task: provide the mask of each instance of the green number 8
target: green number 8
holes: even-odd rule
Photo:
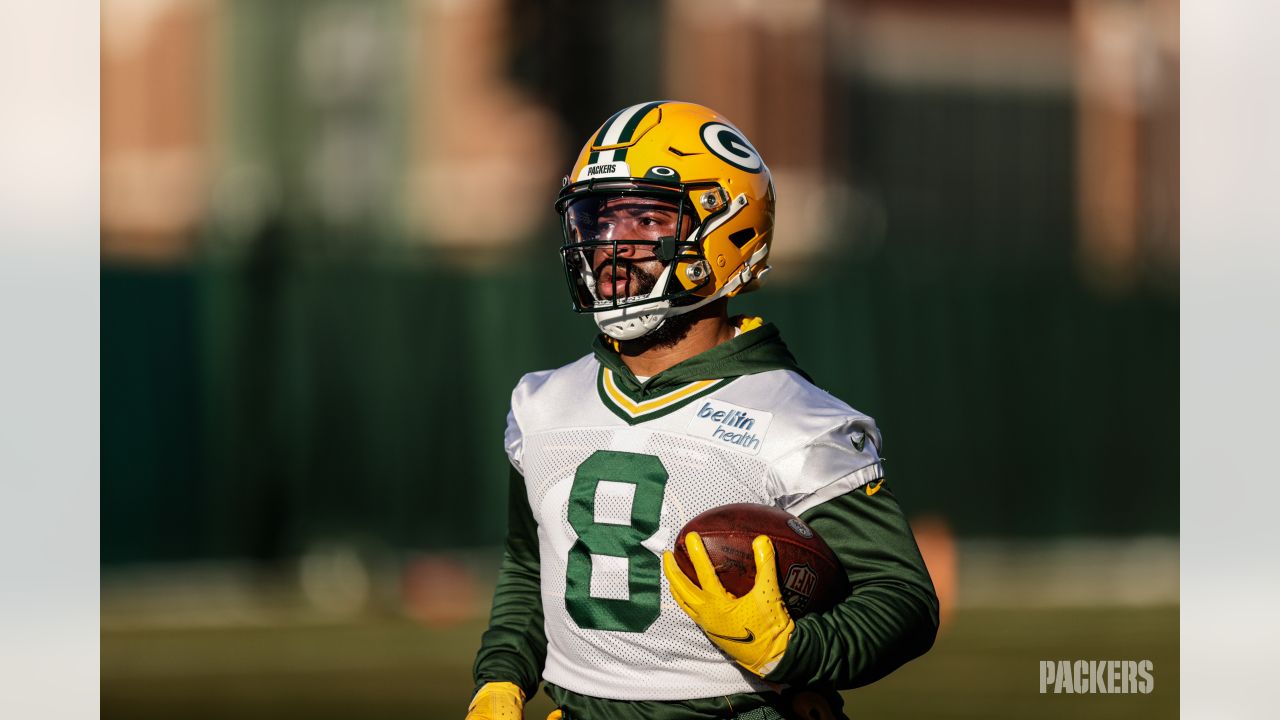
[[[668,473],[657,456],[599,449],[577,468],[568,503],[568,521],[579,537],[568,553],[565,600],[568,613],[581,628],[628,632],[644,632],[659,616],[660,557],[640,544],[658,532]],[[627,558],[629,594],[627,599],[600,598],[591,596],[592,555]],[[634,489],[629,525],[596,522],[595,507],[597,488],[602,481],[632,484]]]

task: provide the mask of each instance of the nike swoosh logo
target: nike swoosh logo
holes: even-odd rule
[[[868,484],[866,494],[870,496],[874,495],[882,486],[884,482],[884,479],[882,479],[873,486],[869,485]]]
[[[747,629],[747,634],[742,637],[736,637],[718,634],[708,631],[706,634],[732,642],[745,643],[749,643],[755,640],[754,633],[749,629]]]

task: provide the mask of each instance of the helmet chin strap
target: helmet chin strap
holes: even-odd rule
[[[594,313],[595,321],[602,331],[611,338],[618,340],[629,340],[638,338],[658,329],[665,321],[678,308],[673,308],[669,301],[662,301]],[[662,296],[668,280],[675,264],[671,263],[662,271],[648,296],[649,300]]]

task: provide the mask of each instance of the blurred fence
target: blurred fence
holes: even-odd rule
[[[545,251],[499,270],[467,271],[423,258],[298,255],[264,249],[243,260],[206,260],[187,270],[153,270],[106,266],[102,276],[103,500],[102,558],[105,563],[209,557],[279,558],[328,540],[408,548],[452,548],[496,543],[503,537],[505,465],[501,437],[509,391],[523,372],[557,366],[586,353],[594,325],[568,311],[555,252]],[[1121,294],[1095,292],[1059,258],[998,255],[935,247],[840,257],[802,283],[772,287],[743,299],[739,307],[777,321],[799,359],[821,385],[877,418],[886,436],[884,451],[896,491],[911,513],[939,512],[961,535],[1177,534],[1177,299],[1166,288],[1137,286]]]

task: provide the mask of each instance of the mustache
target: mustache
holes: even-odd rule
[[[629,278],[634,278],[638,284],[636,295],[648,293],[657,285],[658,275],[638,266],[635,261],[619,258],[604,258],[594,270],[595,278],[600,279],[605,269],[614,267],[615,263],[618,271],[626,273]]]

